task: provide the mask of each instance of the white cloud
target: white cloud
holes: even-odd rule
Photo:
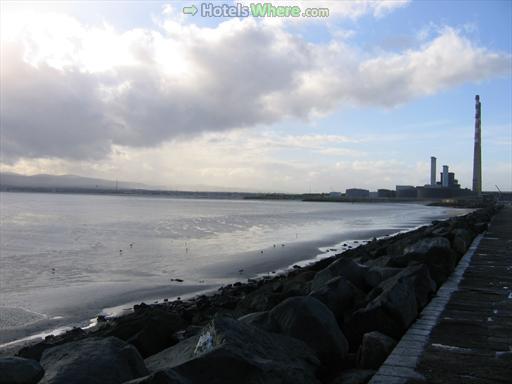
[[[21,158],[98,159],[109,155],[115,147],[151,148],[176,138],[193,137],[205,132],[216,132],[270,125],[287,118],[310,119],[329,113],[342,104],[390,107],[461,84],[510,73],[511,55],[476,46],[459,31],[446,27],[420,47],[396,53],[371,56],[341,40],[333,40],[326,44],[313,44],[277,25],[265,25],[252,19],[231,19],[211,28],[183,24],[179,16],[166,17],[161,24],[164,29],[136,29],[120,32],[108,25],[96,26],[84,25],[67,16],[52,14],[47,17],[40,14],[2,17],[10,23],[2,23],[1,68],[1,121],[2,161],[11,163]],[[331,3],[340,17],[356,17],[369,12],[378,17],[403,3],[366,1]]]

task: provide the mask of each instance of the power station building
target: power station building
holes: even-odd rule
[[[444,198],[449,198],[481,194],[482,181],[481,158],[481,105],[479,95],[475,95],[475,125],[474,148],[473,175],[472,191],[468,189],[462,189],[455,177],[455,173],[449,171],[449,165],[443,165],[442,170],[439,175],[439,180],[436,179],[437,171],[437,157],[431,156],[430,183],[419,187],[396,185],[396,198],[417,198],[421,199]]]

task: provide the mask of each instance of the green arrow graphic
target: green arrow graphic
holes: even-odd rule
[[[197,12],[198,10],[196,6],[194,5],[186,7],[183,8],[183,13],[185,14],[189,14],[194,16]]]

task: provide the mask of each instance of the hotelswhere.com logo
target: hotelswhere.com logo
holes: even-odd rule
[[[275,5],[271,3],[251,3],[247,5],[239,3],[234,4],[204,3],[198,4],[198,6],[194,5],[183,7],[183,13],[194,16],[197,14],[203,17],[290,17],[294,18],[305,17],[312,17],[325,18],[329,16],[329,8],[303,8],[298,5]]]

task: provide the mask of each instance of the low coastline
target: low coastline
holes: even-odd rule
[[[237,318],[254,313],[269,311],[278,304],[295,297],[309,297],[317,275],[339,260],[353,260],[367,269],[376,268],[383,270],[391,268],[381,261],[389,252],[393,253],[411,244],[433,236],[451,239],[451,246],[459,249],[449,251],[460,256],[461,250],[467,246],[468,236],[474,236],[486,228],[485,223],[492,215],[495,209],[491,207],[462,216],[449,219],[445,221],[435,221],[429,226],[423,226],[417,229],[379,240],[375,239],[367,244],[321,260],[306,266],[292,268],[289,272],[274,276],[264,276],[259,279],[251,279],[246,283],[238,282],[221,287],[214,295],[202,295],[186,300],[180,300],[152,305],[141,304],[135,305],[133,313],[117,318],[108,319],[100,317],[96,328],[85,331],[76,329],[63,335],[47,337],[43,342],[23,348],[17,354],[29,358],[40,359],[46,349],[95,337],[117,336],[136,346],[143,357],[148,357],[174,345],[181,345],[180,340],[198,336],[201,332],[202,327],[207,326],[215,318],[222,316]],[[151,323],[160,321],[168,315],[172,315],[175,321],[166,332],[167,340],[163,345],[140,348],[140,333]],[[345,325],[342,320],[338,319],[350,346],[343,359],[342,368],[356,368],[356,355],[359,341],[350,321]],[[320,382],[327,382],[340,370],[324,363],[320,367]],[[465,240],[460,240],[458,234],[463,228],[465,232]],[[363,308],[362,303],[352,303],[352,309]],[[374,296],[379,283],[366,295]],[[388,255],[387,264],[395,262]],[[360,299],[365,303],[369,300],[368,296]],[[250,325],[260,325],[257,321]],[[399,268],[408,268],[407,264]]]
[[[132,311],[134,305],[143,302],[154,304],[177,299],[191,298],[200,294],[215,292],[217,288],[240,281],[262,277],[271,277],[288,273],[294,265],[305,266],[320,260],[361,245],[375,238],[383,238],[414,229],[414,227],[407,226],[402,229],[396,227],[367,230],[362,229],[345,232],[341,235],[331,235],[320,239],[286,244],[278,244],[258,252],[258,258],[253,257],[254,251],[239,255],[240,263],[234,266],[231,262],[220,262],[204,268],[204,274],[210,277],[207,282],[199,282],[181,275],[179,281],[167,283],[155,286],[135,287],[129,292],[114,284],[110,287],[101,285],[81,288],[81,298],[74,304],[77,296],[72,289],[69,293],[69,303],[54,300],[61,307],[52,310],[50,316],[45,316],[27,327],[17,327],[1,330],[0,354],[4,354],[14,346],[35,342],[40,338],[53,335],[58,335],[74,328],[90,328],[96,316],[115,317]],[[111,292],[103,297],[97,297],[96,291]],[[444,219],[444,214],[432,218]],[[4,316],[9,314],[4,310]]]
[[[176,300],[179,296],[181,300],[190,299],[202,294],[212,295],[222,286],[249,279],[267,278],[288,273],[294,265],[308,265],[325,258],[331,257],[335,254],[363,244],[374,238],[385,237],[403,232],[395,229],[390,229],[350,231],[342,236],[332,236],[314,241],[298,242],[284,246],[277,244],[275,249],[265,249],[258,259],[250,259],[238,267],[224,263],[218,263],[207,268],[208,275],[212,277],[212,281],[218,280],[224,283],[198,284],[183,277],[183,281],[157,286],[137,288],[130,292],[114,293],[102,299],[94,299],[85,291],[81,302],[84,307],[92,309],[85,311],[57,311],[60,315],[54,318],[42,315],[38,321],[34,322],[34,326],[27,329],[23,327],[13,328],[9,330],[2,330],[2,342],[0,346],[0,355],[6,354],[5,350],[17,349],[16,345],[22,345],[34,343],[48,336],[62,334],[74,328],[87,328],[96,323],[95,318],[98,314],[107,318],[117,317],[133,311],[133,306],[141,303],[156,304]],[[271,250],[272,257],[267,256]]]

